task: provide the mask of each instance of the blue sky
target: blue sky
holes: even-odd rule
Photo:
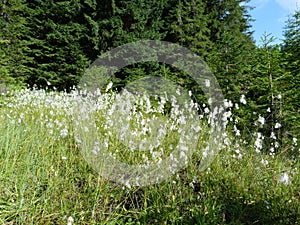
[[[283,32],[288,16],[292,14],[296,9],[300,9],[300,0],[252,0],[247,4],[256,8],[249,12],[256,21],[252,22],[252,28],[255,32],[253,36],[257,44],[260,45],[261,36],[262,36],[264,32],[270,33],[277,38],[276,43],[280,43],[283,38]]]

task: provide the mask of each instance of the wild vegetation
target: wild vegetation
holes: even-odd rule
[[[278,154],[272,152],[266,153],[262,146],[264,136],[259,132],[253,133],[253,139],[249,142],[243,140],[238,129],[229,133],[223,143],[223,147],[206,170],[201,170],[204,157],[208,124],[203,122],[200,128],[198,149],[185,166],[168,179],[156,184],[142,187],[114,182],[115,178],[100,176],[85,159],[86,154],[81,154],[84,142],[88,137],[78,136],[81,132],[77,130],[75,117],[78,103],[82,97],[75,92],[69,93],[46,92],[42,90],[23,90],[12,94],[13,97],[3,100],[1,112],[1,142],[1,178],[0,219],[2,224],[66,224],[68,220],[74,220],[76,224],[179,224],[296,224],[299,220],[299,158],[289,158],[283,151]],[[102,144],[100,149],[89,149],[90,153],[95,150],[100,152],[107,151],[122,161],[132,164],[142,164],[164,160],[170,145],[166,140],[175,145],[177,136],[173,134],[169,138],[159,139],[158,145],[148,151],[132,152],[116,133],[121,127],[110,126],[104,122],[97,125],[99,142],[107,142],[107,145]],[[103,93],[97,104],[90,98],[99,122],[104,120],[118,122],[112,118],[108,119],[105,115],[120,115],[120,111],[113,107],[117,102],[119,107],[128,107],[128,102],[124,100],[130,94]],[[139,110],[131,108],[130,118],[134,121],[130,129],[138,132],[137,137],[144,136],[143,130],[139,128],[140,123],[137,119],[139,112],[146,112],[154,108],[146,105]],[[261,117],[257,119],[259,127],[264,126]],[[292,148],[299,150],[295,138]],[[205,110],[203,118],[209,117],[209,111]],[[141,119],[149,118],[149,111]],[[184,154],[177,158],[185,160]],[[233,105],[227,102],[228,110]],[[175,131],[168,129],[167,135]],[[156,172],[159,177],[164,171]],[[119,97],[124,101],[115,101]],[[153,111],[150,115],[160,113]],[[228,117],[228,122],[233,118]]]
[[[252,38],[248,0],[193,0],[162,0],[78,1],[5,0],[0,2],[0,207],[0,224],[246,224],[298,224],[300,220],[300,176],[299,171],[300,95],[300,48],[300,11],[296,11],[286,23],[283,43],[275,46],[273,36],[266,34],[257,45]],[[201,169],[208,153],[213,150],[207,147],[213,112],[198,85],[186,74],[170,66],[155,62],[140,63],[128,66],[114,74],[107,88],[94,95],[84,95],[75,89],[88,66],[103,53],[123,44],[147,39],[173,42],[192,50],[206,62],[217,78],[225,98],[223,120],[226,131],[220,141],[222,145],[207,168]],[[192,144],[196,144],[196,151],[191,155],[181,152],[177,155],[184,165],[167,179],[159,183],[146,186],[132,183],[119,182],[101,175],[83,151],[84,147],[100,155],[106,153],[116,159],[132,165],[158,163],[168,157],[176,144],[182,144],[182,149],[191,148]],[[148,96],[133,97],[122,89],[128,84],[146,76],[159,76],[169,79],[188,92],[194,102],[178,110],[171,97],[153,99]],[[85,141],[92,137],[91,130],[96,133],[103,148],[90,149]],[[95,123],[86,128],[77,122],[88,112],[94,116]],[[183,146],[182,140],[192,140],[191,130],[199,136],[196,143],[190,142]],[[88,111],[80,111],[77,106],[83,103]],[[120,132],[134,134],[130,140]],[[200,123],[190,123],[191,119],[198,119]],[[138,147],[144,151],[131,151]],[[191,129],[181,128],[187,126]]]

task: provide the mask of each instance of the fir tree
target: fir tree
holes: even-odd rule
[[[300,118],[300,66],[299,68],[300,60],[300,10],[297,10],[287,22],[284,34],[285,38],[283,46],[282,51],[285,55],[285,67],[290,76],[282,78],[281,81],[282,88],[284,89],[283,99],[284,115],[286,123],[289,128],[288,133],[287,132],[288,137],[297,137],[300,132],[300,126],[299,122]]]
[[[1,64],[0,73],[0,82],[3,82],[13,84],[22,84],[26,80],[27,68],[22,65],[26,62],[29,62],[31,59],[24,54],[24,51],[27,47],[27,42],[22,39],[22,33],[27,32],[27,23],[26,19],[23,14],[24,9],[26,6],[25,1],[21,0],[5,0],[0,2],[0,58],[0,66]]]
[[[78,18],[82,18],[82,12],[80,9],[80,3],[77,1],[62,1],[58,2],[50,1],[30,1],[26,10],[26,15],[29,19],[29,33],[24,37],[30,42],[27,55],[34,58],[34,62],[28,63],[25,65],[31,69],[31,73],[27,80],[30,85],[37,85],[40,87],[44,87],[48,86],[57,88],[60,90],[72,88],[78,81],[87,65],[87,57],[84,55],[82,46],[84,35],[87,29],[83,21],[77,22]]]

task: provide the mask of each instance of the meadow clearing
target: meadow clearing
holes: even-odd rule
[[[299,156],[289,157],[286,149],[278,149],[275,153],[263,148],[264,134],[257,132],[252,134],[252,139],[246,141],[232,121],[230,111],[234,104],[229,101],[224,104],[226,113],[223,121],[227,132],[220,151],[216,152],[211,164],[202,171],[201,167],[207,153],[199,150],[207,144],[211,113],[208,107],[202,106],[202,114],[182,114],[177,110],[171,110],[167,116],[172,121],[165,126],[147,126],[150,119],[162,122],[159,118],[167,117],[164,109],[167,98],[158,100],[156,106],[151,106],[150,100],[142,96],[136,108],[128,108],[131,95],[120,95],[110,91],[95,96],[82,98],[76,91],[70,93],[23,89],[15,92],[10,92],[0,97],[0,224],[7,224],[173,224],[300,224],[300,185]],[[104,151],[110,152],[113,158],[132,164],[159,162],[169,155],[175,145],[180,144],[180,136],[188,135],[186,140],[190,140],[190,132],[177,132],[182,124],[188,124],[187,115],[199,116],[200,124],[189,125],[199,136],[196,143],[198,150],[191,155],[179,155],[187,163],[168,179],[152,185],[124,185],[102,176],[87,162],[80,150],[82,140],[84,134],[85,127],[76,124],[78,112],[78,102],[90,102],[88,110],[95,112],[96,130],[101,146],[106,146],[105,150],[101,148],[93,149],[98,152]],[[148,138],[157,138],[143,144],[144,151],[131,151]],[[122,132],[136,132],[133,141],[121,136]],[[300,151],[295,137],[291,147],[295,153]],[[264,126],[263,118],[257,117],[258,126]],[[246,100],[241,97],[239,104],[246,104]],[[128,119],[117,121],[126,115]],[[171,109],[177,109],[173,104]],[[154,132],[155,136],[150,133],[159,128]]]

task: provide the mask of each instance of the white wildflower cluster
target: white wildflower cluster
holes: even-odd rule
[[[292,139],[292,145],[291,150],[293,151],[297,148],[298,144],[297,141],[298,143],[298,139],[294,137]],[[299,158],[300,156],[300,147],[299,149]]]
[[[233,128],[234,128],[235,137],[236,136],[238,137],[241,136],[240,131],[237,127],[235,123]]]
[[[291,183],[289,175],[287,172],[288,171],[283,171],[282,173],[278,178],[278,182],[283,184],[286,185],[290,184]]]
[[[246,95],[242,94],[240,100],[241,103],[245,105],[247,104],[247,102],[245,98],[245,96]]]
[[[9,121],[9,125],[23,126],[26,133],[28,123],[36,124],[35,130],[42,132],[52,141],[58,141],[65,140],[69,137],[74,137],[78,146],[86,150],[88,154],[92,153],[93,160],[109,156],[111,162],[118,160],[133,165],[142,163],[140,168],[141,174],[156,163],[155,171],[159,171],[165,164],[169,164],[168,172],[173,174],[183,165],[188,164],[193,148],[199,148],[198,143],[199,135],[214,134],[206,127],[211,127],[219,131],[218,126],[226,129],[231,121],[232,136],[225,132],[212,137],[213,143],[207,143],[202,152],[203,161],[215,154],[212,150],[220,141],[222,148],[231,149],[233,159],[240,159],[244,156],[242,145],[247,143],[241,139],[241,133],[239,129],[238,120],[233,118],[232,108],[239,109],[239,105],[225,99],[222,106],[212,108],[202,103],[203,114],[199,113],[199,106],[192,101],[181,102],[179,96],[183,96],[184,92],[178,89],[174,92],[178,95],[169,95],[165,93],[159,96],[137,95],[125,90],[119,93],[110,91],[113,84],[109,83],[103,94],[98,90],[92,93],[87,92],[79,93],[75,91],[70,93],[60,92],[47,92],[43,90],[22,90],[15,93],[13,98],[10,98],[3,102],[4,106],[1,112],[0,119]],[[282,125],[276,121],[269,136],[270,144],[270,155],[274,156],[276,151],[280,146],[277,134]],[[260,154],[263,149],[265,138],[261,132],[256,132],[253,149]],[[262,115],[258,115],[256,123],[260,129],[264,127],[266,120]],[[285,173],[277,180],[282,183],[289,183],[288,174]],[[247,104],[245,95],[241,95],[239,103]],[[128,187],[134,185],[130,181],[120,177]],[[298,139],[292,138],[293,145],[292,150],[296,148]],[[268,161],[262,158],[261,164],[268,167]],[[210,88],[210,80],[205,80],[205,86]],[[69,159],[65,156],[61,156],[61,160],[65,161]],[[193,92],[185,92],[186,96],[191,96]],[[151,175],[160,179],[157,173]],[[109,168],[110,173],[116,168]],[[212,99],[207,99],[210,104]],[[57,171],[53,171],[57,176]],[[141,181],[137,180],[137,185]],[[266,111],[271,112],[270,108]],[[140,180],[144,179],[141,175]]]
[[[98,91],[94,93],[83,92],[79,93],[76,91],[70,93],[60,92],[47,92],[43,90],[30,90],[26,89],[15,93],[13,98],[9,98],[4,103],[4,108],[1,114],[2,119],[8,120],[10,124],[21,125],[36,124],[36,131],[44,132],[45,136],[53,141],[59,141],[70,136],[75,137],[78,145],[84,144],[82,139],[92,139],[92,132],[97,133],[99,138],[95,138],[93,146],[87,146],[95,154],[105,150],[112,150],[111,156],[117,158],[118,154],[122,154],[123,149],[127,148],[132,151],[140,150],[145,152],[143,157],[145,165],[150,161],[159,162],[171,152],[177,150],[178,154],[173,156],[179,157],[186,164],[190,155],[189,151],[197,141],[198,135],[202,130],[200,122],[201,117],[197,114],[198,105],[193,102],[189,102],[179,103],[175,96],[158,96],[154,101],[145,95],[141,96],[133,95],[125,90],[121,93],[107,92],[111,89],[112,83],[110,83],[107,88],[105,94]],[[78,130],[73,130],[75,125],[78,129],[79,125],[84,125]],[[63,155],[62,160],[67,160]],[[169,102],[169,108],[165,107]],[[178,93],[182,94],[179,89]]]
[[[6,117],[10,124],[21,125],[27,126],[29,124],[35,124],[35,128],[36,132],[40,131],[43,132],[51,139],[55,141],[61,139],[68,137],[70,133],[70,127],[72,114],[73,102],[79,97],[75,92],[70,94],[62,92],[60,93],[56,92],[52,92],[48,93],[44,90],[31,90],[25,89],[14,93],[12,98],[7,99],[4,103],[4,110],[2,111],[1,118]],[[43,133],[40,133],[41,137]]]
[[[257,153],[260,153],[262,148],[263,148],[263,144],[264,136],[259,132],[256,134],[257,136],[254,144],[255,150]]]
[[[205,85],[206,87],[210,87],[210,80],[206,79],[205,81]]]
[[[74,222],[74,218],[71,216],[69,216],[67,221],[67,225],[72,225]]]
[[[263,166],[267,166],[269,163],[267,159],[262,159],[261,162]]]
[[[295,138],[292,139],[293,141],[294,146],[297,146],[297,138],[293,137]]]
[[[279,129],[281,126],[281,124],[277,122],[276,122],[274,127],[276,128],[274,129]]]
[[[76,140],[82,147],[92,149],[93,156],[100,159],[110,156],[108,161],[112,162],[123,162],[132,165],[139,164],[139,171],[134,185],[142,185],[141,183],[144,179],[143,172],[152,167],[154,162],[156,165],[155,172],[161,168],[162,173],[175,173],[178,169],[187,164],[192,152],[197,149],[198,140],[200,132],[203,132],[201,119],[202,117],[198,113],[199,106],[192,101],[183,101],[179,98],[185,94],[180,90],[176,90],[175,95],[168,95],[164,93],[158,96],[153,96],[133,94],[125,89],[119,93],[105,93],[95,99],[91,98],[81,102],[75,114],[76,128]],[[119,168],[104,168],[107,174],[115,173]],[[122,177],[119,177],[123,184],[129,186],[134,184]],[[93,146],[83,142],[86,138],[93,143]],[[182,99],[190,99],[186,91],[186,96]],[[149,176],[158,176],[157,172]],[[117,181],[118,174],[114,177]],[[94,138],[96,132],[98,137]]]
[[[260,123],[260,127],[264,127],[263,126],[265,123],[265,118],[260,115],[259,114],[258,122]]]

